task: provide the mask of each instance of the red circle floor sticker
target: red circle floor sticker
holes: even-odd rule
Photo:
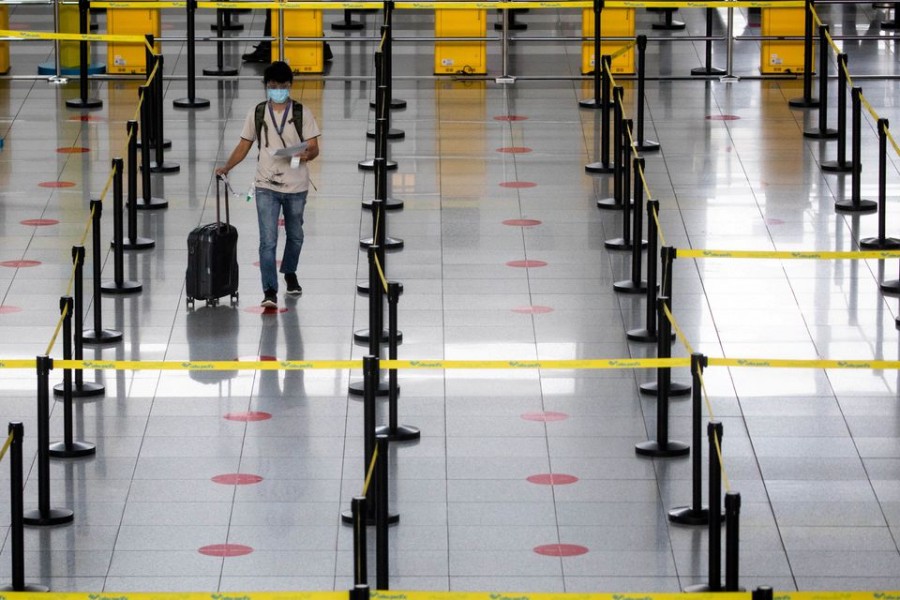
[[[37,227],[44,226],[51,226],[59,224],[59,221],[54,219],[46,219],[36,218],[34,219],[28,219],[20,221],[20,224],[26,226],[33,226]]]
[[[568,419],[568,414],[561,412],[545,411],[543,412],[531,412],[522,414],[521,418],[525,420],[543,422],[547,422],[560,421]]]
[[[242,412],[231,412],[227,413],[222,417],[228,420],[244,422],[252,422],[272,419],[272,415],[269,413],[261,411],[244,411]]]
[[[535,268],[547,266],[547,262],[539,260],[514,260],[506,263],[507,266],[519,268]]]
[[[502,224],[509,226],[530,227],[541,225],[542,221],[534,219],[509,219],[502,221]]]
[[[253,552],[253,548],[249,546],[238,544],[214,544],[201,547],[198,551],[202,554],[209,556],[220,557],[232,557],[248,555]]]
[[[534,548],[534,552],[541,555],[560,557],[568,557],[586,554],[590,550],[583,546],[572,544],[548,544],[546,545],[541,545]]]
[[[38,266],[42,264],[40,261],[30,260],[9,260],[0,262],[0,266],[12,268],[25,268]]]
[[[262,481],[263,477],[254,474],[232,473],[213,476],[211,479],[214,483],[225,485],[250,485],[258,483]]]
[[[507,147],[502,147],[497,149],[498,152],[503,153],[519,154],[520,153],[528,153],[532,152],[532,148],[528,147],[520,146],[511,146]]]
[[[546,474],[538,474],[527,477],[528,482],[540,485],[566,485],[575,483],[579,481],[577,477],[572,475],[564,474],[544,473]]]

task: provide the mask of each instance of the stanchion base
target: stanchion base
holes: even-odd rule
[[[348,386],[348,394],[355,396],[363,396],[365,392],[364,387],[364,381],[359,381],[357,382],[351,382]],[[385,381],[381,381],[376,392],[376,397],[387,397],[389,394],[389,384]]]
[[[610,250],[619,251],[631,251],[633,247],[632,241],[627,241],[622,238],[615,238],[604,241],[604,247]]]
[[[122,249],[127,251],[144,250],[155,248],[155,241],[149,238],[138,237],[132,242],[128,240],[123,241]],[[114,249],[115,245],[114,242],[111,244]]]
[[[599,209],[608,210],[620,210],[623,208],[624,204],[620,202],[614,197],[609,197],[597,201],[596,204]]]
[[[709,584],[696,584],[698,585],[687,586],[682,590],[686,593],[696,593],[719,592],[723,592],[725,588],[721,586],[717,587],[710,586]]]
[[[374,163],[374,159],[369,159],[358,162],[358,169],[368,171],[374,170],[375,165]],[[398,166],[397,162],[389,160],[385,160],[386,167],[385,165],[386,170],[396,170]]]
[[[851,200],[844,200],[835,202],[834,207],[836,211],[849,212],[873,212],[877,210],[877,203],[874,201],[865,199],[861,199],[858,203],[855,203]]]
[[[163,149],[170,149],[172,144],[171,139],[167,138],[163,138]],[[148,149],[155,149],[155,143],[152,142],[148,144]],[[137,141],[137,146],[139,149],[142,148],[142,144],[140,140]]]
[[[362,281],[357,284],[357,293],[364,295],[368,295],[369,291],[369,286],[368,281]],[[403,295],[404,288],[402,283],[401,283],[392,280],[388,283],[398,283],[398,294]]]
[[[51,508],[44,517],[39,510],[25,511],[23,521],[25,525],[34,526],[53,526],[65,524],[74,521],[74,515],[73,510],[65,509]]]
[[[670,440],[664,447],[659,445],[657,441],[648,441],[636,444],[635,449],[637,455],[662,458],[687,456],[690,452],[689,446],[683,442]]]
[[[142,284],[136,281],[126,280],[119,285],[116,284],[115,281],[105,281],[101,283],[101,291],[108,294],[123,295],[138,293],[142,291]]]
[[[578,101],[579,107],[593,109],[602,109],[603,107],[602,101],[599,101],[593,98]],[[613,103],[609,102],[607,106],[612,109]]]
[[[669,396],[680,396],[689,395],[692,389],[690,385],[680,382],[670,381]],[[658,391],[658,382],[652,382],[648,383],[642,384],[639,387],[641,393],[647,395],[656,395]]]
[[[206,76],[234,76],[238,75],[239,71],[238,69],[233,67],[227,66],[223,66],[220,68],[206,68],[202,70],[202,74]]]
[[[341,520],[344,525],[353,525],[353,518],[352,511],[344,511],[341,515]],[[388,524],[393,525],[399,523],[400,517],[398,513],[388,513]],[[376,524],[375,517],[365,517],[365,524],[368,526],[373,526]]]
[[[387,134],[387,139],[401,139],[405,138],[405,131],[398,129],[394,128],[390,128]],[[367,132],[366,136],[370,139],[376,139],[376,134],[374,130]]]
[[[108,329],[101,330],[98,335],[93,329],[83,331],[82,339],[84,344],[101,344],[116,343],[122,341],[123,336],[122,333],[116,330]]]
[[[404,248],[404,242],[402,239],[394,238],[387,236],[382,243],[385,250],[398,250]],[[366,238],[359,241],[359,245],[361,249],[365,250],[372,246],[374,241],[373,238]]]
[[[596,162],[585,165],[585,171],[589,173],[596,174],[610,174],[614,172],[616,167],[611,163],[606,164],[601,162]]]
[[[394,442],[410,441],[420,439],[421,433],[419,429],[415,427],[404,425],[398,425],[395,431],[392,432],[388,426],[378,426],[375,431],[376,435],[386,435],[389,441]]]
[[[836,161],[827,161],[820,164],[820,167],[823,171],[831,173],[850,173],[853,169],[853,165],[852,161],[845,161],[843,164]]]
[[[144,198],[137,201],[136,206],[137,210],[156,210],[168,208],[168,203],[164,198],[152,197],[148,199]]]
[[[388,198],[383,201],[383,208],[386,210],[399,210],[403,209],[404,205],[404,201],[398,199],[392,198]],[[371,200],[363,200],[361,204],[362,209],[370,210],[374,201]]]
[[[162,162],[161,164],[151,160],[150,167],[150,173],[175,173],[180,171],[180,166],[178,163],[170,162]]]
[[[693,76],[718,76],[725,75],[726,71],[722,69],[711,67],[713,68],[700,67],[691,69],[690,74]]]
[[[202,108],[206,108],[210,106],[210,102],[208,99],[200,98],[181,98],[173,101],[173,107],[178,108],[193,109]]]
[[[640,328],[627,331],[626,336],[628,340],[632,341],[645,343],[656,342],[658,338],[656,332],[651,332],[645,328]]]
[[[900,294],[900,280],[893,280],[889,281],[885,281],[880,284],[880,288],[883,293],[890,294]]]
[[[624,280],[614,283],[614,291],[626,294],[639,294],[646,293],[647,289],[647,280],[642,280],[636,284],[636,283],[631,280]]]
[[[83,382],[80,384],[73,382],[72,389],[72,398],[80,398],[100,396],[105,395],[105,386],[94,382]],[[54,395],[63,396],[64,394],[63,385],[60,384],[54,387]]]
[[[859,241],[860,248],[868,250],[894,250],[900,248],[900,240],[893,238],[887,237],[883,239],[880,239],[876,237],[870,237],[868,238],[864,238]]]
[[[803,136],[810,139],[835,139],[838,137],[838,133],[837,129],[827,128],[824,131],[818,127],[814,129],[806,130],[803,132]]]
[[[654,152],[659,151],[661,147],[659,143],[655,141],[649,140],[645,140],[641,143],[634,145],[635,149],[641,152]]]
[[[389,105],[389,110],[396,110],[405,109],[407,106],[407,101],[402,99],[395,98],[391,98]],[[376,105],[375,101],[370,101],[369,107],[375,109]]]
[[[365,28],[365,23],[358,21],[354,21],[344,21],[336,23],[331,24],[331,29],[337,31],[350,31],[361,30]]]
[[[674,20],[666,23],[655,23],[651,25],[652,30],[672,31],[677,30],[681,30],[685,29],[686,25],[684,22]]]
[[[0,592],[25,592],[44,593],[49,592],[49,587],[45,586],[37,585],[26,585],[16,589],[13,585],[6,586],[0,587]]]
[[[358,343],[367,344],[369,341],[369,329],[362,329],[354,332],[354,341]],[[388,343],[389,339],[389,333],[387,329],[382,330],[382,335],[380,341],[382,343]],[[398,344],[403,342],[402,341],[403,336],[401,331],[397,330],[397,338]]]
[[[703,508],[696,510],[692,507],[688,506],[672,508],[668,513],[668,520],[674,523],[693,526],[702,525],[707,525],[709,521],[709,512],[708,508]]]
[[[67,100],[65,103],[67,108],[80,109],[94,109],[101,108],[103,104],[102,100],[95,98],[89,98],[83,101],[81,98]]]
[[[803,97],[799,98],[790,99],[788,103],[790,107],[801,108],[812,108],[819,107],[820,103],[819,99],[813,98],[807,100]]]
[[[49,455],[53,458],[75,458],[93,455],[96,453],[96,445],[81,441],[73,441],[71,445],[67,447],[64,442],[60,442],[54,443],[49,446]]]

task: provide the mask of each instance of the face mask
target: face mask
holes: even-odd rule
[[[290,90],[286,89],[267,89],[267,95],[268,99],[277,104],[285,103],[289,98]]]

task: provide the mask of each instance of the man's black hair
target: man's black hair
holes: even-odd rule
[[[267,84],[271,81],[282,84],[285,83],[291,83],[293,79],[293,73],[288,64],[282,61],[275,61],[264,70],[264,84]]]

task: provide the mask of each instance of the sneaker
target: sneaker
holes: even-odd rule
[[[255,50],[250,53],[246,53],[242,55],[242,61],[247,62],[266,63],[271,62],[271,46],[267,44],[263,43],[255,47]]]
[[[286,287],[286,294],[296,296],[302,295],[302,288],[298,282],[297,278],[295,273],[289,273],[284,276]]]
[[[277,308],[277,295],[276,291],[270,289],[264,292],[264,298],[260,305],[261,307],[268,308]]]

